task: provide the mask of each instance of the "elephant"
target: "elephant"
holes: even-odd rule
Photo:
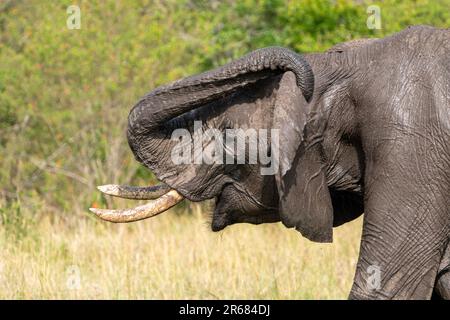
[[[450,137],[450,30],[424,26],[412,26],[388,37],[356,40],[339,44],[324,52],[300,54],[284,47],[269,47],[256,50],[221,67],[159,87],[142,97],[131,110],[128,117],[127,140],[136,160],[152,171],[162,184],[151,187],[108,185],[98,187],[105,194],[131,199],[154,199],[147,204],[133,209],[118,210],[90,209],[100,218],[113,222],[129,222],[155,216],[185,199],[197,202],[212,199],[216,202],[210,226],[214,232],[236,223],[258,224],[280,222],[313,242],[333,242],[333,229],[364,214],[359,256],[349,299],[428,299],[432,297],[449,298],[450,288]],[[244,161],[194,161],[175,162],[172,151],[183,145],[195,144],[195,140],[172,137],[175,130],[195,134],[213,129],[224,136],[197,143],[201,150],[214,146],[212,156],[222,147],[231,160],[241,153],[228,150],[224,135],[231,130],[268,130],[272,133],[261,139],[271,157],[270,162],[250,161],[250,150],[244,149]],[[249,148],[256,141],[247,139],[243,145]],[[262,174],[262,169],[267,169],[273,165],[271,174]]]

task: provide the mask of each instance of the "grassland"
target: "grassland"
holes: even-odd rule
[[[335,230],[335,242],[331,244],[315,244],[304,239],[296,232],[285,228],[280,224],[254,226],[250,225],[234,225],[219,233],[211,232],[206,223],[208,219],[199,206],[192,206],[192,214],[183,214],[173,210],[150,220],[128,225],[115,225],[91,219],[86,212],[75,213],[69,220],[61,218],[57,213],[44,215],[37,221],[33,220],[19,227],[21,231],[0,229],[0,299],[217,299],[345,299],[350,289],[359,247],[360,229],[360,219]],[[13,234],[22,234],[19,239]]]

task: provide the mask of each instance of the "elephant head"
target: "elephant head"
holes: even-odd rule
[[[127,136],[130,147],[138,161],[151,170],[162,183],[160,186],[143,188],[110,185],[98,187],[102,191],[110,195],[134,199],[158,199],[150,204],[128,210],[90,209],[101,218],[114,222],[127,222],[139,220],[161,213],[185,198],[195,202],[215,198],[215,208],[212,221],[212,231],[218,231],[233,223],[244,222],[255,224],[281,221],[286,227],[293,227],[313,241],[328,242],[332,241],[333,209],[326,182],[325,172],[317,142],[320,138],[324,122],[320,120],[321,115],[313,105],[314,75],[310,66],[304,57],[286,48],[270,47],[254,51],[243,57],[217,69],[183,79],[156,89],[144,96],[132,109],[129,115]],[[235,141],[244,136],[244,151],[230,148],[224,141]],[[225,161],[207,161],[205,154],[215,158],[223,145],[225,150],[220,159]],[[174,157],[180,150],[181,145],[188,155],[180,161],[174,161]],[[259,156],[255,158],[251,153],[255,145]],[[214,128],[215,136],[203,137]],[[261,160],[261,148],[269,159]]]
[[[129,114],[128,141],[136,159],[152,170],[163,184],[156,187],[144,188],[113,186],[100,187],[105,193],[132,198],[158,198],[155,202],[132,210],[114,211],[95,209],[94,213],[113,222],[133,221],[160,213],[185,198],[194,201],[216,198],[216,204],[211,229],[218,230],[237,222],[259,223],[281,221],[286,227],[294,227],[310,240],[324,242],[332,241],[332,228],[365,213],[360,253],[350,298],[430,298],[434,284],[439,295],[446,296],[448,262],[444,255],[449,240],[450,140],[448,99],[450,38],[449,30],[417,25],[383,39],[366,39],[340,44],[323,53],[300,55],[284,48],[269,48],[258,50],[221,68],[181,80],[153,91],[139,101]],[[244,140],[244,153],[226,144],[228,130],[270,131],[270,135],[258,135],[259,140]],[[225,149],[224,156],[244,161],[211,162],[197,156],[198,150],[207,152],[207,159],[214,159],[220,149]],[[374,265],[381,271],[379,289],[368,287]],[[269,161],[259,155],[255,162],[249,147],[257,145],[260,150],[270,150]],[[174,161],[173,155],[186,148],[194,161]],[[195,139],[197,133],[210,132],[215,129],[212,139]],[[181,131],[190,135],[175,135]]]

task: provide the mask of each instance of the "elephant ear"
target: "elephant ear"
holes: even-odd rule
[[[279,129],[279,144],[278,149],[279,169],[275,177],[280,199],[279,204],[281,220],[284,225],[289,228],[293,227],[309,240],[317,242],[332,242],[333,211],[332,203],[325,176],[325,167],[321,159],[321,147],[316,140],[324,125],[324,120],[317,111],[308,109],[314,104],[308,104],[297,85],[295,75],[291,72],[286,72],[280,81],[274,108],[273,127]]]

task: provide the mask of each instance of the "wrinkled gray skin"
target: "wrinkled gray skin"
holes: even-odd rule
[[[332,242],[332,228],[354,219],[365,212],[359,259],[350,298],[359,299],[430,299],[434,289],[436,297],[450,298],[450,273],[445,272],[450,264],[450,252],[444,253],[449,243],[450,223],[450,31],[420,26],[410,28],[386,38],[355,41],[338,45],[326,52],[301,56],[282,48],[268,48],[256,51],[223,67],[158,88],[142,98],[132,110],[129,117],[128,140],[136,159],[154,172],[159,178],[193,202],[215,198],[216,204],[212,219],[212,230],[218,231],[233,223],[244,222],[256,224],[281,221],[285,226],[295,228],[311,241]],[[202,120],[207,128],[275,128],[280,130],[280,171],[273,176],[261,176],[260,165],[174,165],[169,155],[176,142],[169,139],[174,128],[188,128],[192,133],[194,120]],[[367,269],[373,265],[379,267],[381,284],[379,289],[370,289],[372,272]]]

